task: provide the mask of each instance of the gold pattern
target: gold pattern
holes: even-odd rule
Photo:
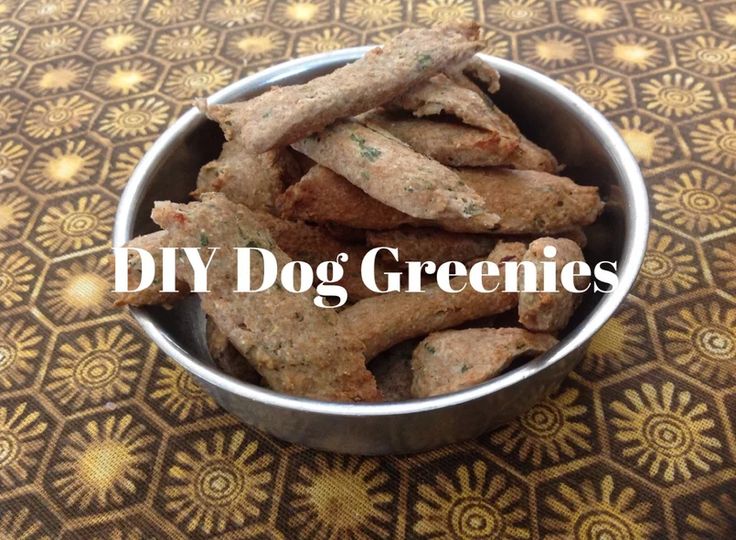
[[[634,16],[638,25],[645,29],[664,34],[676,34],[688,31],[695,30],[701,22],[696,10],[692,6],[684,4],[675,0],[655,0],[640,6],[637,6],[634,11]]]
[[[518,486],[510,484],[506,475],[502,473],[495,474],[488,470],[488,465],[483,461],[476,459],[473,463],[458,465],[451,477],[444,473],[438,473],[433,483],[420,483],[417,489],[418,500],[414,509],[419,516],[413,528],[414,532],[422,538],[448,537],[453,538],[494,540],[502,538],[517,539],[531,538],[531,533],[528,527],[527,512],[522,503],[522,491]]]
[[[723,247],[717,247],[713,248],[714,260],[712,264],[714,273],[718,278],[724,282],[724,289],[732,291],[736,290],[736,242],[726,242]]]
[[[548,10],[544,2],[537,0],[501,0],[497,3],[494,3],[487,8],[487,17],[493,24],[505,29],[512,30],[520,30],[542,25],[549,22],[550,16]]]
[[[31,214],[31,200],[25,195],[20,192],[14,190],[8,191],[0,192],[0,241],[7,241],[16,238],[22,230]]]
[[[685,521],[687,528],[684,538],[688,540],[707,540],[715,538],[726,538],[733,533],[733,527],[736,522],[736,502],[733,493],[720,493],[717,498],[702,500],[698,503],[697,510],[688,513]]]
[[[143,98],[130,102],[125,102],[111,107],[104,116],[100,124],[100,131],[111,137],[127,137],[144,135],[156,132],[167,120],[169,116],[170,106],[165,102],[154,97]]]
[[[0,530],[5,538],[9,540],[51,540],[51,536],[47,535],[43,529],[43,524],[35,517],[27,506],[24,506],[19,509],[15,508],[8,508],[0,511]]]
[[[341,28],[331,28],[304,35],[296,45],[297,53],[301,56],[325,52],[338,49],[357,45],[358,41],[357,36]]]
[[[614,429],[614,438],[622,445],[621,456],[630,459],[629,463],[648,474],[652,478],[658,478],[670,484],[676,481],[689,480],[694,474],[709,472],[714,464],[722,464],[722,458],[718,453],[722,446],[721,442],[711,433],[716,424],[709,414],[708,404],[695,400],[689,390],[676,390],[673,382],[667,381],[658,387],[644,382],[639,389],[630,388],[624,391],[625,401],[616,400],[609,406],[614,415],[610,422]]]
[[[24,159],[29,153],[27,149],[21,145],[10,140],[4,142],[0,142],[0,181],[5,180],[15,180]]]
[[[129,60],[121,63],[113,65],[98,72],[92,82],[92,89],[102,95],[108,97],[126,95],[139,92],[153,83],[158,69],[155,64],[142,60]]]
[[[40,191],[65,189],[75,187],[91,178],[96,171],[99,164],[101,151],[97,146],[91,146],[86,140],[69,140],[64,143],[56,145],[47,150],[43,150],[37,155],[32,167],[28,171],[26,179],[31,186]]]
[[[66,25],[44,29],[39,32],[29,35],[24,42],[22,50],[28,57],[36,60],[50,57],[71,52],[75,49],[82,37],[82,32],[78,27]]]
[[[691,134],[694,152],[702,159],[711,164],[717,166],[722,165],[730,170],[736,168],[736,119],[729,117],[724,119],[716,118],[711,120],[707,123],[700,123]]]
[[[661,234],[655,229],[650,232],[647,249],[635,288],[635,292],[639,297],[657,299],[664,294],[673,295],[691,290],[697,283],[699,270],[695,264],[695,257],[687,251],[687,247],[685,243],[677,241],[673,236],[666,234]]]
[[[196,19],[200,6],[198,0],[157,0],[147,10],[144,19],[155,24],[162,25],[169,25],[179,23]]]
[[[664,52],[655,40],[647,36],[625,33],[612,35],[596,45],[596,53],[605,65],[609,65],[613,68],[627,72],[644,71],[651,69],[661,64],[664,59]]]
[[[63,201],[59,206],[51,206],[41,218],[40,223],[36,229],[36,241],[49,253],[60,254],[71,250],[76,251],[98,245],[109,240],[115,209],[113,203],[97,194],[93,194],[89,196],[82,196],[74,202],[67,200]]]
[[[443,24],[472,19],[474,12],[472,3],[465,0],[420,0],[416,5],[417,20],[421,23],[426,25]]]
[[[651,121],[646,121],[639,114],[630,116],[624,116],[619,119],[620,126],[618,128],[620,134],[637,160],[645,166],[652,166],[662,164],[673,155],[674,151],[672,142],[666,135],[663,127]]]
[[[604,112],[610,109],[618,107],[623,104],[627,97],[627,92],[625,86],[620,78],[611,76],[594,68],[588,70],[580,71],[564,76],[560,79],[560,83],[572,90],[599,110]]]
[[[647,348],[648,338],[646,334],[646,327],[640,322],[636,309],[630,308],[622,311],[611,318],[593,338],[581,366],[584,373],[589,373],[600,375],[608,369],[618,371],[645,360],[648,354]]]
[[[622,20],[622,15],[616,4],[603,0],[573,0],[561,5],[561,11],[562,19],[571,26],[587,31],[599,30],[617,26]]]
[[[24,129],[32,137],[44,139],[67,134],[80,129],[91,117],[95,109],[94,103],[79,95],[74,95],[70,97],[65,96],[42,102],[33,106],[25,118]]]
[[[32,409],[25,400],[14,407],[0,406],[0,485],[5,489],[9,489],[27,482],[32,479],[33,472],[39,462],[41,452],[45,445],[44,435],[48,427],[47,422],[43,421],[39,412]]]
[[[202,390],[189,372],[170,361],[165,365],[158,366],[156,373],[154,386],[150,396],[179,421],[183,422],[200,418],[206,413],[216,411],[218,407],[213,398]]]
[[[208,29],[199,25],[186,28],[175,29],[166,34],[160,36],[155,45],[155,52],[162,57],[168,60],[179,60],[207,54],[211,52],[216,42],[216,36]]]
[[[112,164],[112,168],[109,177],[113,187],[117,190],[121,190],[127,182],[130,176],[147,149],[150,147],[150,142],[143,146],[132,146],[120,153]]]
[[[8,131],[17,123],[24,108],[23,103],[9,95],[0,97],[0,132]]]
[[[34,74],[28,81],[29,87],[41,94],[46,94],[67,91],[76,87],[86,78],[88,71],[87,65],[77,58],[73,58],[63,60],[57,63],[48,65]]]
[[[282,2],[276,2],[273,8],[273,12],[271,16],[274,22],[284,27],[290,28],[308,25],[326,21],[329,16],[329,7],[326,0],[287,0]]]
[[[521,56],[546,68],[554,69],[567,66],[582,59],[585,51],[585,43],[579,38],[556,30],[542,34],[535,35],[521,43]]]
[[[265,8],[265,4],[264,0],[223,0],[211,8],[207,15],[207,20],[228,28],[253,23],[262,19]]]
[[[401,20],[402,11],[400,2],[396,0],[356,0],[347,3],[345,11],[345,21],[350,24],[363,28],[371,28],[395,23]]]
[[[200,61],[173,69],[163,87],[166,94],[179,99],[184,99],[196,96],[208,96],[233,80],[233,70],[226,66],[216,64],[212,61]]]
[[[257,28],[259,29],[248,30],[240,34],[231,41],[227,49],[229,54],[235,58],[240,58],[250,61],[257,61],[275,55],[280,51],[284,49],[286,42],[285,36],[282,32],[268,28]]]
[[[712,93],[704,83],[690,76],[685,76],[680,73],[671,74],[667,73],[657,78],[653,78],[641,84],[644,105],[649,110],[669,117],[673,116],[679,118],[704,112],[712,108],[714,99]]]
[[[37,266],[29,256],[18,250],[4,250],[0,252],[0,303],[5,309],[9,309],[22,303],[27,297],[34,279]]]
[[[23,72],[23,68],[21,64],[15,60],[8,58],[0,58],[0,87],[12,87],[20,77]]]
[[[676,44],[676,50],[682,67],[704,75],[719,75],[733,72],[736,67],[736,44],[713,36],[697,36]]]
[[[13,26],[9,25],[0,25],[0,53],[4,53],[9,51],[17,43],[19,32],[17,28]]]
[[[26,385],[35,374],[34,369],[41,347],[42,336],[37,325],[28,323],[23,318],[13,321],[7,321],[0,323],[0,388],[7,391]]]
[[[89,42],[88,50],[92,55],[102,58],[107,58],[129,54],[135,51],[142,45],[145,35],[144,30],[134,25],[128,24],[107,28],[93,34]]]
[[[82,14],[82,21],[94,27],[115,22],[130,20],[136,12],[138,7],[136,0],[91,0],[86,4]]]
[[[49,468],[54,475],[51,485],[56,495],[66,508],[77,508],[83,511],[96,507],[103,510],[122,505],[126,499],[144,489],[147,479],[147,471],[153,458],[152,446],[154,439],[145,426],[136,422],[131,414],[109,415],[99,419],[88,420],[78,429],[66,434],[59,442],[59,452]]]

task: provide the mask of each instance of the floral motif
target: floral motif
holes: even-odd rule
[[[227,27],[240,26],[262,20],[266,5],[264,0],[222,0],[222,2],[210,7],[207,16],[207,21],[212,22]]]
[[[19,19],[30,23],[35,23],[56,22],[68,18],[73,12],[76,6],[74,0],[35,0],[24,4],[18,16]]]
[[[75,187],[89,180],[95,173],[100,162],[101,149],[84,140],[68,140],[39,153],[28,171],[26,179],[30,185],[39,191],[58,190]]]
[[[122,62],[103,69],[98,72],[92,81],[92,87],[94,91],[108,97],[137,93],[152,86],[159,69],[156,65],[148,61],[135,59]]]
[[[618,8],[614,3],[603,0],[572,0],[561,5],[560,9],[562,20],[566,23],[574,27],[587,31],[599,30],[614,27],[622,22],[622,14]]]
[[[18,318],[13,321],[7,321],[0,323],[0,389],[10,390],[25,386],[35,374],[35,362],[40,352],[42,336],[39,332],[39,326],[28,322],[22,318]]]
[[[50,362],[47,375],[44,381],[44,391],[50,393],[57,402],[77,410],[89,405],[98,405],[104,402],[119,399],[130,394],[140,371],[142,344],[136,341],[136,336],[124,330],[120,324],[110,327],[98,327],[92,332],[84,332],[73,341],[65,341],[61,343]]]
[[[721,285],[723,289],[732,291],[736,290],[736,242],[727,242],[721,247],[715,246],[712,250],[713,255],[712,270],[718,280],[722,281]]]
[[[701,113],[710,109],[714,106],[714,96],[706,84],[690,76],[685,76],[681,73],[667,74],[651,79],[641,84],[643,99],[647,109],[669,117],[674,116],[678,118]]]
[[[6,490],[22,485],[32,480],[41,456],[40,455],[47,442],[44,435],[48,427],[47,422],[43,421],[40,412],[29,407],[28,402],[21,402],[14,406],[0,406],[0,485]]]
[[[34,72],[32,76],[28,79],[28,85],[34,91],[42,95],[66,91],[78,87],[86,79],[89,69],[80,59],[70,58],[52,64],[48,64],[42,68]]]
[[[190,27],[174,29],[158,38],[155,45],[155,53],[168,60],[179,60],[192,57],[205,55],[211,53],[216,43],[217,39],[216,35],[209,29],[198,25]]]
[[[163,87],[167,95],[171,95],[178,99],[183,99],[210,94],[224,86],[234,78],[232,68],[210,61],[199,60],[193,64],[189,64],[175,68],[171,71]]]
[[[680,65],[685,68],[707,76],[715,76],[732,72],[736,69],[736,44],[713,36],[697,36],[675,44],[675,48]]]
[[[575,531],[575,538],[647,539],[656,538],[655,533],[660,531],[659,525],[650,518],[652,504],[647,501],[637,500],[637,494],[634,488],[627,486],[617,489],[613,476],[606,474],[599,483],[589,478],[574,484],[563,482],[558,485],[557,492],[545,498],[545,504],[554,517],[542,517],[543,538],[553,540],[561,540],[570,538],[570,532]]]
[[[736,381],[736,308],[724,308],[719,302],[702,303],[681,308],[675,314],[665,317],[666,325],[664,330],[666,358],[682,368],[697,380],[718,386],[733,385]]]
[[[10,95],[6,95],[1,97],[0,98],[0,132],[9,131],[12,126],[16,124],[24,108],[23,103]]]
[[[626,308],[609,320],[594,336],[579,369],[586,373],[601,375],[608,371],[616,372],[631,366],[644,362],[649,354],[648,349],[650,340],[642,317],[635,308]]]
[[[697,12],[693,7],[674,0],[656,0],[634,8],[634,15],[637,25],[645,29],[668,35],[691,31],[699,28],[702,22]]]
[[[98,245],[109,240],[115,210],[114,205],[107,199],[103,199],[100,194],[83,195],[73,202],[69,200],[63,201],[60,205],[49,207],[36,228],[36,240],[44,249],[53,254],[65,253],[69,251],[77,251]]]
[[[656,209],[664,220],[671,221],[677,226],[682,227],[687,231],[704,234],[714,229],[731,226],[736,219],[736,195],[730,182],[705,173],[697,168],[690,171],[681,173],[677,179],[666,179],[662,182],[653,186],[653,198],[656,204]]]
[[[286,42],[286,34],[280,31],[265,27],[247,30],[236,36],[228,42],[227,51],[229,55],[235,58],[251,61],[256,61],[275,56],[285,50]]]
[[[22,48],[22,52],[30,58],[37,60],[71,52],[78,46],[82,36],[82,32],[77,26],[59,26],[41,30],[28,36],[25,41]]]
[[[588,409],[584,404],[576,404],[580,392],[574,388],[567,388],[554,396],[545,398],[507,426],[493,433],[490,438],[491,442],[500,447],[505,454],[515,452],[521,462],[530,462],[536,467],[540,467],[543,461],[558,463],[564,458],[576,458],[581,451],[589,453],[592,449],[591,442],[592,432],[583,418]]]
[[[95,110],[95,104],[80,95],[60,97],[34,105],[26,116],[23,129],[32,137],[44,139],[61,136],[78,130],[85,125]]]
[[[170,25],[196,19],[200,8],[199,0],[158,0],[147,9],[143,18],[148,21],[160,25]]]
[[[481,41],[485,43],[482,52],[489,55],[504,58],[510,57],[510,43],[509,38],[493,30],[485,30],[481,30]]]
[[[0,241],[6,241],[17,238],[25,227],[30,216],[31,204],[31,199],[27,196],[16,190],[9,190],[7,191],[0,191]]]
[[[0,181],[4,180],[14,180],[19,172],[25,158],[29,152],[25,147],[12,140],[0,142]]]
[[[700,500],[695,511],[688,507],[685,522],[686,527],[683,539],[688,540],[711,540],[717,538],[728,538],[733,532],[734,523],[736,523],[736,500],[733,493],[723,492],[716,497]]]
[[[138,50],[143,43],[146,33],[143,29],[131,24],[127,24],[108,28],[95,32],[90,39],[88,47],[89,52],[94,56],[101,58],[107,58],[129,54]]]
[[[499,2],[491,4],[487,10],[487,19],[494,22],[494,26],[510,30],[520,30],[540,26],[549,22],[550,16],[548,9],[544,2],[537,0],[500,0]]]
[[[263,452],[258,442],[249,438],[243,430],[233,430],[229,433],[218,430],[198,439],[185,448],[175,452],[173,464],[169,467],[162,489],[165,511],[172,514],[176,523],[183,526],[189,534],[199,531],[207,535],[223,532],[230,527],[243,527],[247,520],[260,516],[264,502],[269,498],[269,487],[273,480],[269,467],[273,461],[273,455]]]
[[[714,420],[710,417],[708,405],[694,400],[689,390],[677,390],[672,382],[667,381],[659,387],[644,382],[638,390],[630,388],[624,391],[625,401],[615,400],[610,406],[612,417],[610,422],[614,429],[613,436],[620,446],[618,451],[622,457],[631,459],[627,463],[668,484],[692,478],[694,469],[704,474],[711,471],[713,465],[722,464],[722,458],[717,452],[722,446],[721,442],[710,433],[715,426]]]
[[[664,127],[657,123],[643,119],[640,115],[635,114],[630,116],[623,116],[618,119],[618,131],[637,160],[645,166],[652,166],[659,165],[671,158],[674,153],[674,141],[666,135]]]
[[[18,41],[19,31],[16,27],[9,25],[0,25],[0,53],[5,53],[15,46]]]
[[[159,366],[156,371],[154,386],[150,394],[151,398],[160,403],[162,407],[179,421],[183,422],[201,418],[208,412],[216,411],[218,407],[214,400],[209,394],[205,393],[189,372],[172,362]]]
[[[668,234],[662,234],[656,229],[651,231],[648,242],[648,247],[635,288],[636,294],[644,298],[658,299],[664,293],[674,295],[692,289],[697,283],[700,270],[696,263],[695,257],[689,252],[685,243],[678,241]]]
[[[93,255],[81,260],[74,260],[68,265],[55,267],[46,280],[41,295],[41,302],[53,320],[62,324],[66,324],[75,320],[86,320],[98,316],[106,309],[112,306],[110,295],[110,285],[113,281],[113,265],[106,259],[107,255]]]
[[[278,24],[288,28],[302,26],[326,21],[329,16],[329,6],[327,0],[287,0],[287,1],[275,3],[271,17]]]
[[[610,109],[619,107],[625,102],[628,96],[626,88],[621,78],[611,76],[595,68],[581,71],[562,76],[559,82],[572,90],[599,110],[604,112]]]
[[[417,501],[414,508],[418,518],[413,527],[414,532],[422,538],[434,538],[443,537],[492,540],[501,538],[518,539],[531,538],[526,506],[522,489],[509,481],[504,473],[493,474],[486,463],[476,459],[472,464],[460,464],[451,477],[442,472],[437,474],[433,483],[420,483],[417,488]]]
[[[128,181],[134,169],[150,146],[150,143],[147,143],[142,146],[131,146],[119,153],[113,161],[111,170],[108,177],[114,189],[119,190],[123,188]]]
[[[728,117],[711,119],[708,123],[700,123],[695,130],[690,133],[693,144],[693,150],[700,158],[712,165],[717,166],[722,165],[727,168],[732,169],[736,168],[736,119]]]
[[[139,4],[134,0],[90,0],[85,6],[81,18],[83,22],[92,26],[98,26],[115,22],[130,20],[136,12]]]
[[[440,24],[446,24],[463,20],[472,20],[474,17],[474,12],[473,3],[463,0],[422,0],[415,5],[417,19],[420,23],[429,25]]]
[[[299,38],[296,44],[296,50],[298,55],[306,55],[329,51],[347,47],[355,46],[359,43],[356,35],[340,28],[336,27],[313,32],[305,35]]]
[[[712,22],[716,29],[728,35],[733,35],[736,31],[736,8],[729,4],[731,3],[727,3],[715,8],[712,14]]]
[[[338,540],[342,538],[391,538],[395,494],[388,489],[389,476],[374,459],[354,457],[318,455],[298,467],[296,479],[289,486],[288,502],[285,508],[288,530],[297,531],[296,538],[319,538],[325,540]]]
[[[42,522],[38,520],[36,516],[32,514],[31,509],[25,505],[19,508],[9,506],[5,509],[0,510],[0,530],[6,538],[14,540],[51,540],[51,535],[47,535]]]
[[[154,133],[168,120],[171,107],[165,102],[154,97],[141,98],[131,102],[126,102],[112,106],[106,111],[100,123],[100,131],[111,137],[125,137],[140,136]]]
[[[602,63],[616,69],[627,72],[646,71],[661,65],[665,59],[664,52],[657,41],[647,36],[629,33],[617,33],[596,44],[596,54]]]
[[[344,16],[347,23],[363,28],[371,28],[399,22],[401,20],[402,12],[401,2],[395,0],[356,0],[347,3]]]
[[[581,38],[555,30],[551,32],[532,36],[521,42],[521,55],[523,59],[535,62],[546,68],[560,68],[577,62],[585,58],[586,46]]]
[[[125,413],[86,421],[81,428],[64,434],[58,443],[57,452],[46,475],[55,496],[68,509],[87,511],[94,507],[104,510],[123,505],[126,501],[143,491],[149,479],[148,471],[154,457],[153,446],[155,439],[146,426],[135,421],[132,415]]]
[[[18,61],[8,58],[0,58],[0,87],[13,87],[23,72],[23,67]]]
[[[17,250],[2,250],[0,253],[0,303],[5,309],[9,309],[18,305],[27,300],[33,283],[36,277],[35,273],[37,266],[30,258],[21,251]]]

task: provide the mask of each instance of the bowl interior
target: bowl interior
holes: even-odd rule
[[[593,265],[601,260],[619,261],[626,251],[632,226],[631,205],[627,203],[626,196],[631,197],[631,189],[626,183],[620,160],[608,139],[590,118],[591,110],[577,99],[565,98],[566,91],[550,91],[549,83],[539,84],[539,75],[529,78],[529,71],[506,62],[486,57],[501,73],[501,90],[493,96],[494,103],[513,118],[527,137],[552,151],[565,167],[563,174],[570,177],[580,184],[597,186],[607,204],[602,216],[595,224],[587,228],[588,244],[585,250],[586,260]],[[123,240],[155,230],[157,226],[149,218],[155,200],[189,201],[189,192],[194,189],[199,168],[217,156],[224,139],[219,127],[195,111],[190,111],[158,142],[155,157],[142,163],[136,173],[139,177],[135,187]],[[204,320],[197,298],[192,296],[169,310],[156,307],[140,308],[146,317],[162,334],[163,341],[169,342],[203,365],[212,366],[204,338]],[[255,96],[275,84],[297,84],[333,70],[346,62],[346,57],[333,57],[322,55],[321,61],[297,62],[236,83],[213,96],[210,102],[224,102],[244,99]],[[588,293],[563,336],[574,333],[602,301],[605,295]],[[639,260],[627,261],[638,268]],[[348,59],[355,59],[360,53],[356,52]],[[374,365],[381,366],[379,358]],[[619,270],[625,262],[620,260]]]

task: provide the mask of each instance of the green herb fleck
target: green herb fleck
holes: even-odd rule
[[[464,364],[461,367],[461,373],[464,373],[470,369],[468,365]]]
[[[201,229],[200,234],[200,246],[205,247],[209,245],[209,239],[205,231]]]
[[[432,58],[430,54],[424,53],[419,55],[417,61],[419,68],[423,70],[427,68],[428,68],[432,61]]]
[[[479,214],[483,211],[482,207],[474,203],[469,203],[464,206],[463,211],[465,215],[471,216]]]
[[[271,114],[271,110],[268,110],[262,114],[262,118],[268,118]]]
[[[366,140],[358,135],[352,132],[350,138],[357,143],[360,150],[361,156],[371,162],[375,162],[382,153],[379,149],[371,146],[366,145]]]
[[[425,347],[427,351],[431,354],[435,354],[436,353],[436,349],[432,346],[428,344],[425,344]]]

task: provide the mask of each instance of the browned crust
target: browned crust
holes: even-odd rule
[[[129,305],[133,306],[156,305],[170,306],[189,293],[189,287],[187,283],[181,280],[176,280],[177,293],[160,293],[161,283],[159,278],[162,266],[162,256],[159,248],[166,246],[167,233],[163,231],[156,232],[134,238],[125,244],[125,247],[133,247],[143,249],[150,253],[153,257],[156,269],[156,279],[152,285],[138,292],[122,293],[116,293],[114,305],[119,306]],[[141,277],[140,260],[137,255],[131,255],[128,260],[128,278],[130,286],[134,286],[140,282]]]
[[[339,121],[318,134],[301,140],[294,144],[294,148],[339,174],[373,198],[416,218],[466,218],[474,216],[491,226],[495,223],[495,216],[484,213],[483,202],[473,190],[464,185],[454,171],[415,151],[405,144],[376,130],[354,121]]]
[[[291,260],[276,244],[267,230],[248,207],[230,202],[223,194],[203,194],[203,201],[186,204],[157,202],[152,215],[153,220],[169,232],[168,241],[172,247],[199,246],[204,234],[208,245],[219,247],[216,264],[211,265],[208,273],[210,292],[200,294],[203,309],[241,354],[249,359],[271,388],[281,392],[318,399],[338,401],[371,401],[379,398],[374,378],[365,367],[362,343],[343,324],[334,311],[317,307],[312,303],[315,295],[313,289],[303,294],[295,294],[276,286],[257,294],[235,293],[237,272],[234,246],[255,245],[270,250],[276,258],[279,268]],[[263,271],[260,257],[254,257],[250,276],[256,284],[262,279]],[[191,286],[193,275],[189,264],[176,269]],[[208,253],[203,249],[202,257],[206,260]]]
[[[455,233],[434,229],[426,229],[402,228],[385,231],[367,231],[366,236],[366,241],[369,247],[380,247],[384,246],[398,248],[400,262],[413,261],[431,261],[438,265],[448,261],[458,261],[465,262],[479,258],[485,258],[497,242],[497,238],[486,235]]]
[[[470,58],[483,45],[478,39],[478,24],[469,23],[437,28],[406,30],[380,48],[373,49],[361,59],[329,74],[312,80],[305,84],[274,88],[248,101],[226,105],[206,105],[207,115],[220,122],[229,140],[239,133],[249,153],[259,153],[275,147],[288,145],[308,135],[319,131],[336,120],[364,112],[389,101],[447,67]]]
[[[261,379],[260,375],[250,363],[229,341],[227,337],[216,325],[211,318],[207,317],[205,330],[207,347],[211,357],[217,367],[227,374],[245,382],[258,385]]]
[[[490,230],[473,218],[431,221],[415,219],[373,199],[338,175],[323,167],[315,167],[299,182],[289,188],[279,198],[278,205],[281,215],[287,218],[327,223],[331,222],[350,227],[379,230],[393,229],[403,225],[422,227],[439,227],[452,232],[515,234],[554,234],[590,224],[597,218],[603,207],[596,187],[578,185],[568,178],[537,171],[519,171],[500,169],[467,168],[458,170],[462,180],[483,197],[487,207],[502,217],[496,228]]]
[[[540,238],[531,243],[523,258],[524,261],[529,261],[535,264],[537,275],[537,287],[540,292],[522,292],[519,296],[519,320],[527,329],[540,332],[554,332],[564,329],[581,300],[583,295],[568,291],[561,285],[560,276],[563,266],[571,261],[584,261],[584,256],[579,246],[571,240],[566,238]],[[543,284],[543,261],[555,261],[557,270],[557,292],[551,293],[541,291]],[[544,247],[549,245],[553,246],[558,250],[554,259],[547,259],[543,254]],[[583,289],[590,281],[588,277],[578,276],[574,281],[577,289]],[[519,282],[523,285],[524,267],[520,271]]]
[[[556,173],[562,168],[552,153],[545,149],[537,145],[522,135],[520,144],[508,157],[506,161],[508,166],[521,170],[532,170],[541,171],[549,173]]]
[[[413,397],[421,398],[449,393],[479,384],[491,378],[510,364],[512,360],[526,354],[542,354],[556,344],[557,340],[550,335],[533,333],[517,328],[478,328],[478,329],[452,330],[431,334],[415,348],[412,358],[412,367],[413,377],[411,391]]]
[[[520,260],[526,247],[519,243],[499,243],[487,258],[500,266],[500,277],[484,279],[484,286],[490,289],[498,284],[497,292],[481,293],[467,285],[462,292],[451,294],[444,291],[436,284],[427,286],[424,293],[409,293],[405,292],[389,293],[362,300],[341,312],[340,317],[348,329],[360,336],[366,347],[365,356],[369,360],[397,343],[435,331],[453,327],[468,321],[496,314],[512,308],[517,304],[517,294],[502,292],[505,269],[500,263],[511,260]],[[467,278],[459,277],[451,281],[453,287],[458,288],[467,283]]]

